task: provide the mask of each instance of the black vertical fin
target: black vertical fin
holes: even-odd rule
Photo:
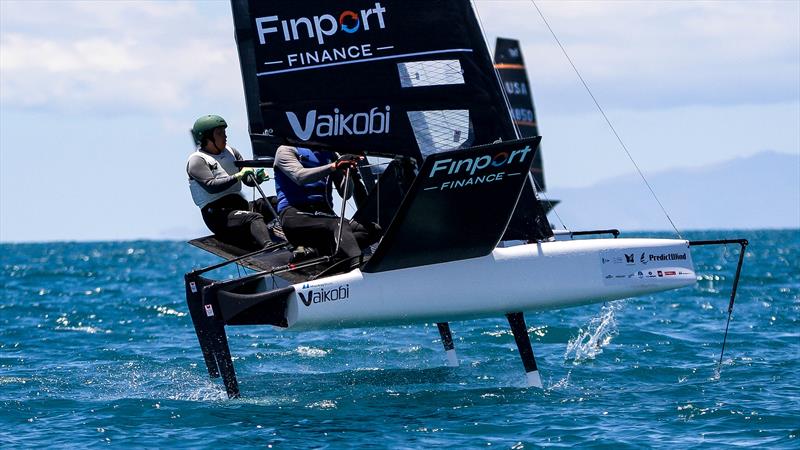
[[[523,314],[522,312],[505,314],[509,323],[513,334],[525,369],[527,385],[529,386],[541,388],[543,387],[536,363],[535,358],[526,326]]]
[[[219,373],[222,377],[229,398],[239,398],[239,389],[226,335],[224,319],[223,319],[217,296],[218,289],[212,285],[202,289],[202,296],[204,313],[210,320],[210,335],[209,339],[212,354],[217,363]]]
[[[457,367],[459,364],[458,358],[455,350],[451,332],[448,322],[441,322],[436,324],[437,325],[441,338],[443,346],[446,352],[448,362],[448,366],[453,367]]]
[[[210,281],[194,273],[187,273],[185,277],[186,295],[187,303],[190,314],[205,362],[209,374],[212,378],[216,378],[220,376],[216,360],[212,350],[213,346],[211,336],[212,335],[213,323],[206,314],[203,306],[202,297],[203,288],[208,285]]]

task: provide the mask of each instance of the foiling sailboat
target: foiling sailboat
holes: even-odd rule
[[[522,312],[564,308],[642,295],[693,285],[696,281],[690,246],[737,241],[744,251],[745,240],[692,242],[681,239],[618,239],[616,230],[554,232],[545,215],[551,202],[539,202],[536,186],[544,187],[533,106],[515,106],[508,84],[527,80],[504,78],[505,86],[495,68],[471,4],[467,0],[383,2],[374,0],[273,2],[232,0],[236,40],[241,64],[254,159],[243,165],[269,167],[278,145],[286,144],[389,159],[387,165],[362,163],[360,169],[367,193],[352,216],[380,224],[386,232],[372,254],[343,262],[324,257],[296,261],[289,243],[278,240],[269,248],[253,251],[209,236],[190,243],[225,258],[224,262],[188,272],[185,277],[187,302],[209,374],[222,378],[230,398],[240,394],[224,327],[268,324],[288,331],[437,322],[449,365],[459,364],[448,322],[506,315],[523,361],[528,386],[542,386]],[[206,274],[228,264],[238,264],[254,271],[237,279],[213,280]],[[519,75],[520,62],[498,62],[497,70],[512,69]],[[514,108],[530,109],[515,118]]]

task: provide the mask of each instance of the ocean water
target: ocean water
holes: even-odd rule
[[[219,260],[182,242],[129,242],[0,244],[0,447],[125,447],[396,448],[444,447],[465,448],[607,447],[611,448],[756,446],[766,448],[800,449],[800,230],[686,232],[686,239],[746,237],[750,240],[720,377],[715,377],[738,246],[696,248],[693,252],[699,276],[696,286],[657,295],[571,309],[525,315],[546,389],[525,388],[521,361],[504,318],[451,323],[462,366],[448,369],[435,324],[391,328],[336,330],[300,333],[275,331],[269,327],[229,327],[228,332],[243,398],[227,400],[221,381],[208,378],[184,299],[182,273]],[[237,274],[232,269],[218,274],[221,278]]]

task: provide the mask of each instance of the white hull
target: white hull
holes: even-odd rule
[[[288,328],[295,330],[393,325],[423,322],[443,322],[501,316],[506,313],[557,309],[669,290],[692,285],[696,278],[687,241],[670,239],[593,239],[529,244],[497,249],[484,257],[419,267],[374,273],[363,273],[359,270],[306,283],[294,285],[295,293],[290,296],[287,308]]]

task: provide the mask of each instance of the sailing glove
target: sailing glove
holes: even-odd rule
[[[245,178],[249,175],[254,175],[255,172],[253,168],[244,168],[235,174],[233,176],[239,180]]]
[[[256,179],[258,183],[261,183],[270,179],[269,175],[266,173],[265,169],[261,168],[259,168],[255,173]]]
[[[344,170],[357,167],[358,162],[362,157],[355,155],[349,154],[340,156],[334,163],[334,171],[344,171]]]

